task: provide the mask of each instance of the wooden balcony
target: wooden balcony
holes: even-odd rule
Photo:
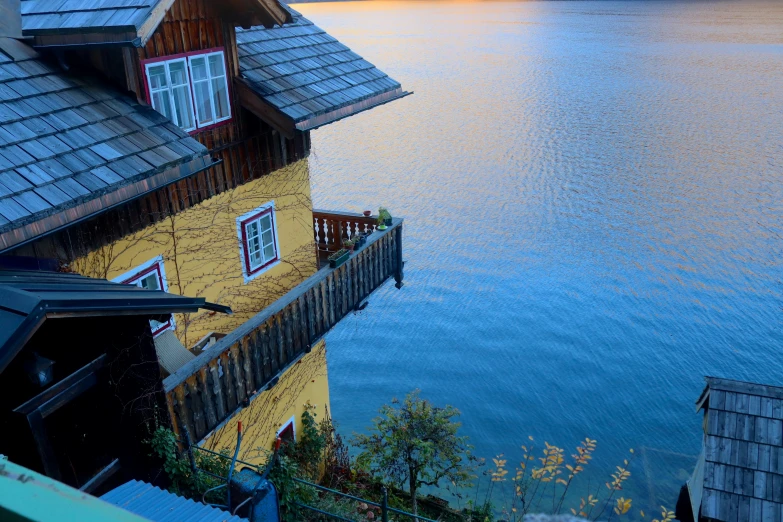
[[[320,256],[340,249],[343,238],[350,238],[359,231],[373,230],[365,244],[353,253],[345,264],[335,268],[324,267],[242,325],[212,344],[194,359],[162,381],[174,429],[179,435],[186,428],[192,442],[200,441],[260,392],[272,387],[287,368],[296,362],[339,321],[358,307],[369,295],[392,276],[398,288],[402,286],[403,273],[402,252],[402,219],[394,219],[392,225],[382,231],[376,229],[375,218],[320,210],[313,213],[315,239]]]

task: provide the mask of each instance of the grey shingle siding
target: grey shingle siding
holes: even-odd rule
[[[154,175],[172,166],[207,155],[207,149],[159,113],[102,84],[101,80],[64,73],[54,65],[38,58],[30,50],[30,58],[15,62],[0,52],[0,132],[0,233],[4,232],[115,190],[128,183]]]
[[[783,521],[783,388],[719,379],[707,378],[709,392],[704,450],[705,457],[704,488],[701,511],[702,516],[728,522]]]
[[[294,23],[269,29],[255,27],[245,30],[236,28],[240,70],[242,75],[257,93],[269,103],[296,122],[300,122],[397,89],[401,89],[401,85],[291,8]]]

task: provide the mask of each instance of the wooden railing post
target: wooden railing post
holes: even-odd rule
[[[404,278],[403,269],[402,246],[402,223],[395,229],[396,266],[394,277],[396,282],[395,287],[398,289],[402,288],[403,284],[403,276]]]

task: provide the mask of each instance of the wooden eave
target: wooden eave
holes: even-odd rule
[[[412,92],[404,91],[400,88],[376,95],[329,112],[296,122],[295,126],[297,130],[304,131],[313,130],[320,127],[359,113],[396,100],[412,94]]]
[[[245,79],[237,77],[234,81],[235,89],[241,106],[256,116],[263,121],[267,123],[284,136],[289,139],[294,137],[296,130],[296,125],[293,119],[265,100],[261,95],[257,93]]]
[[[270,103],[266,101],[262,95],[255,91],[250,83],[243,78],[236,78],[234,83],[241,106],[249,111],[270,125],[287,138],[291,140],[297,131],[302,132],[316,129],[320,127],[404,97],[413,94],[400,88],[373,96],[352,104],[306,119],[295,120]]]
[[[128,184],[94,198],[84,201],[68,208],[57,210],[49,214],[0,234],[0,254],[69,227],[86,219],[91,218],[146,195],[154,191],[203,171],[219,163],[212,160],[207,154],[183,163],[172,166],[163,171]]]
[[[23,35],[33,37],[34,47],[56,47],[109,46],[113,45],[143,47],[153,35],[176,0],[160,0],[140,27],[129,25],[121,26],[54,29],[38,29],[23,31]],[[227,18],[242,26],[261,25],[268,28],[292,22],[291,13],[282,7],[277,0],[226,0],[221,6]]]

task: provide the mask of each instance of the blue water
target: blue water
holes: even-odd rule
[[[381,404],[416,387],[435,402],[457,406],[478,454],[488,457],[504,452],[513,462],[528,435],[571,448],[586,435],[599,441],[595,468],[602,481],[632,446],[637,449],[632,488],[640,504],[673,504],[679,487],[690,472],[701,445],[701,418],[693,408],[707,374],[783,385],[783,30],[783,2],[438,2],[330,2],[294,6],[416,94],[313,132],[313,195],[315,207],[356,211],[384,206],[405,219],[405,287],[399,291],[389,284],[373,295],[369,308],[343,321],[327,338],[332,409],[344,433],[365,429]]]

